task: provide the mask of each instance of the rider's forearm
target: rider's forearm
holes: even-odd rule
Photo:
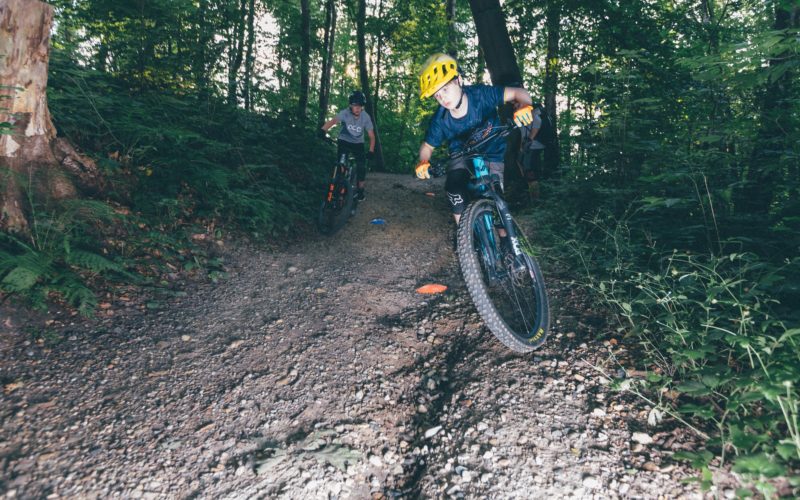
[[[321,128],[322,130],[326,132],[332,127],[339,122],[338,121],[335,117],[325,123]]]
[[[523,88],[513,87],[505,87],[504,92],[504,102],[509,102],[513,101],[524,106],[525,105],[532,105],[532,99],[529,92]]]
[[[429,161],[432,155],[434,148],[427,143],[423,142],[420,148],[419,153],[419,161]]]

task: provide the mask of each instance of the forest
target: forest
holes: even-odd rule
[[[586,290],[613,318],[617,335],[640,352],[634,376],[618,378],[616,387],[653,403],[652,420],[670,419],[706,438],[707,450],[675,453],[698,469],[698,481],[709,486],[708,465],[714,461],[754,480],[765,497],[777,494],[769,478],[786,477],[800,487],[800,198],[800,2],[796,0],[501,0],[49,0],[51,25],[29,27],[49,35],[49,62],[42,88],[51,125],[45,154],[31,141],[20,142],[32,155],[21,162],[7,141],[23,135],[29,120],[16,103],[31,92],[2,64],[0,79],[0,299],[40,310],[56,303],[87,316],[95,315],[109,290],[137,289],[156,293],[171,273],[200,280],[225,280],[223,265],[206,242],[231,239],[269,247],[308,237],[334,154],[318,128],[346,105],[350,92],[363,90],[379,143],[370,170],[412,176],[424,131],[437,103],[419,98],[419,66],[433,52],[454,54],[466,83],[525,87],[545,107],[558,135],[546,152],[538,198],[531,200],[519,171],[507,167],[508,194],[517,212],[537,223],[536,246],[546,269],[568,276],[572,286]],[[16,26],[8,22],[38,0],[0,0],[0,58],[13,49]]]

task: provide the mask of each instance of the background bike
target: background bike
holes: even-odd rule
[[[322,234],[331,235],[341,228],[347,221],[349,217],[355,214],[358,201],[355,197],[357,185],[357,174],[355,166],[355,160],[352,155],[342,154],[335,166],[318,213],[317,224],[319,230]]]
[[[491,174],[481,150],[483,146],[497,137],[505,137],[515,129],[512,125],[491,128],[481,140],[450,155],[449,159],[465,158],[474,178],[470,185],[472,200],[460,219],[457,235],[457,253],[462,273],[473,302],[488,328],[504,345],[517,352],[529,352],[541,346],[547,338],[550,319],[549,303],[542,274],[532,248],[523,231],[510,214],[507,202],[502,198],[497,175]],[[431,175],[436,176],[444,174],[446,161],[431,167]]]

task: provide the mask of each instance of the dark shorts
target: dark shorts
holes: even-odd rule
[[[339,139],[337,142],[337,162],[343,153],[345,154],[352,153],[356,161],[358,181],[361,182],[365,180],[366,174],[366,160],[364,147],[364,143],[353,143]]]
[[[543,155],[544,149],[525,149],[522,154],[522,158],[523,174],[528,181],[533,181],[540,180],[542,177]]]

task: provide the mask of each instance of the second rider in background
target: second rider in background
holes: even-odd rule
[[[475,133],[484,134],[500,124],[498,107],[509,102],[514,102],[518,108],[514,115],[516,125],[527,125],[533,120],[530,94],[523,88],[479,85],[464,85],[455,59],[448,55],[437,52],[426,61],[420,74],[420,98],[424,99],[432,96],[439,102],[439,107],[432,118],[419,151],[419,160],[415,168],[417,177],[423,179],[429,178],[430,159],[434,149],[447,142],[451,153],[459,150],[462,145],[481,140]],[[468,184],[470,180],[470,170],[464,159],[456,159],[448,167],[445,189],[457,224],[466,207],[468,199]],[[506,144],[505,138],[497,138],[484,146],[484,153],[491,173],[498,175],[502,187]]]
[[[361,91],[357,90],[351,93],[349,97],[349,107],[340,111],[335,117],[325,123],[321,128],[325,132],[338,123],[342,124],[337,140],[337,160],[343,154],[352,153],[356,159],[358,183],[358,189],[355,198],[362,202],[365,198],[366,159],[371,159],[374,154],[375,144],[375,139],[373,123],[369,114],[363,109],[366,101],[364,95]],[[369,149],[366,158],[364,151],[364,134],[365,130],[369,138]]]

